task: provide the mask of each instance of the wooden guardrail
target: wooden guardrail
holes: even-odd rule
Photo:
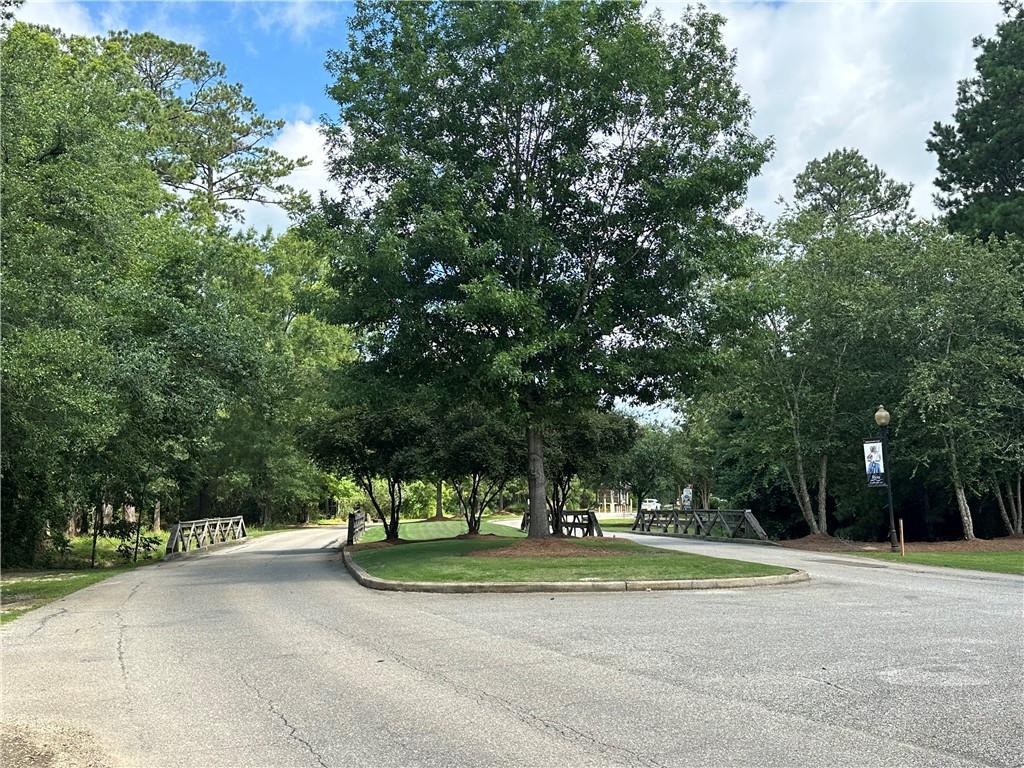
[[[603,533],[595,511],[589,510],[563,510],[556,518],[553,512],[548,512],[549,531],[555,535],[584,537],[589,536],[603,537]],[[521,522],[520,530],[525,531],[529,528],[530,513],[527,509]]]
[[[247,536],[244,521],[242,515],[228,518],[214,518],[179,522],[172,526],[165,553],[185,552],[227,541],[241,539]]]
[[[366,513],[357,508],[348,515],[348,528],[347,545],[352,545],[356,543],[358,538],[365,530],[367,517]]]
[[[661,528],[664,533],[671,527],[674,533],[688,534],[691,528],[695,536],[713,536],[713,530],[717,525],[726,538],[756,538],[767,541],[768,537],[751,510],[701,509],[683,509],[672,508],[659,510],[639,510],[631,530],[650,531],[654,528]]]

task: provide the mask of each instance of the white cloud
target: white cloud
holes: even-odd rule
[[[922,2],[750,3],[711,3],[708,7],[726,17],[725,39],[738,53],[738,78],[755,108],[754,130],[759,136],[774,135],[776,146],[774,158],[750,186],[749,206],[772,218],[778,213],[774,199],[791,194],[793,177],[812,159],[844,146],[856,148],[897,180],[914,183],[913,205],[919,214],[930,215],[936,211],[931,199],[937,162],[924,146],[934,120],[948,121],[953,113],[957,81],[973,72],[972,38],[978,34],[991,35],[1002,14],[997,2],[927,3]],[[668,21],[679,17],[683,4],[657,2]]]
[[[335,23],[337,15],[330,2],[319,2],[315,0],[292,0],[288,2],[243,2],[237,3],[245,12],[254,14],[260,27],[266,30],[285,28],[294,39],[304,38],[311,29]]]
[[[70,35],[95,36],[105,31],[93,21],[88,10],[83,3],[66,0],[30,0],[15,12],[15,17],[23,22],[57,28]]]
[[[188,43],[201,48],[205,43],[205,33],[199,26],[184,22],[183,1],[172,2],[130,3],[123,0],[116,0],[90,9],[87,2],[79,2],[75,0],[29,0],[15,15],[18,19],[26,22],[54,27],[70,35],[96,36],[115,30],[127,29],[149,31],[171,40]],[[133,17],[129,11],[145,9],[145,15]]]
[[[310,165],[296,170],[287,178],[287,182],[297,189],[309,192],[315,202],[321,191],[326,191],[337,196],[338,188],[329,177],[326,146],[317,123],[306,120],[296,120],[287,123],[271,144],[272,148],[293,159],[304,156],[310,161]],[[289,223],[288,215],[278,207],[256,204],[247,204],[244,208],[246,225],[261,231],[269,227],[277,234],[287,230]]]

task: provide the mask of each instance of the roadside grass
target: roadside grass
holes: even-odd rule
[[[407,541],[419,541],[452,538],[468,532],[468,527],[464,520],[450,521],[436,521],[402,520],[399,529],[400,538]],[[480,533],[519,539],[525,535],[513,527],[482,520]],[[370,543],[384,540],[384,527],[377,524],[368,526],[358,543]]]
[[[90,569],[90,562],[92,543],[92,535],[83,535],[70,538],[70,548],[67,554],[49,553],[39,558],[36,565],[28,570],[69,570]],[[97,539],[96,568],[100,569],[124,566],[126,562],[117,551],[118,539],[101,536]],[[168,536],[168,531],[153,533],[144,529],[143,536],[157,536],[158,542],[149,554],[149,561],[160,559],[164,553]],[[146,554],[140,550],[138,563],[142,564]]]
[[[28,569],[5,569],[0,572],[0,624],[6,623],[29,611],[105,579],[145,565],[160,561],[165,549],[168,532],[151,534],[160,538],[158,543],[147,559],[141,551],[137,562],[127,561],[116,552],[118,540],[101,536],[97,541],[96,568],[90,568],[92,536],[81,536],[72,538],[69,552],[65,555],[54,554],[44,559],[39,567]]]
[[[0,624],[4,624],[17,618],[27,612],[113,576],[133,570],[132,566],[78,571],[31,571],[5,572],[0,583]],[[151,560],[144,563],[140,561],[139,566],[157,561]]]
[[[901,558],[898,553],[886,552],[850,552],[842,553],[896,562],[1003,573],[1019,575],[1024,575],[1024,552],[1016,551],[998,551],[994,552],[924,552],[918,553],[908,552],[906,556]]]
[[[469,557],[475,552],[514,544],[515,537],[496,538],[426,540],[419,542],[355,551],[352,556],[359,565],[378,578],[411,581],[462,582],[585,581],[604,581],[720,578],[777,575],[793,572],[786,568],[656,549],[620,539],[598,538],[572,539],[581,546],[619,550],[619,555],[603,557]]]

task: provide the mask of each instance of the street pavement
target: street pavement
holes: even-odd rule
[[[361,588],[345,573],[336,549],[344,531],[328,528],[284,532],[190,559],[171,561],[117,576],[26,615],[0,630],[2,670],[0,715],[10,729],[26,727],[92,735],[108,750],[100,764],[131,766],[764,766],[1016,766],[1024,764],[1024,577],[884,564],[858,558],[761,546],[634,537],[669,548],[803,568],[812,574],[811,583],[750,589],[644,593],[451,595],[377,592]]]

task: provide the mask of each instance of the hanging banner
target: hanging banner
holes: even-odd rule
[[[693,491],[692,486],[687,485],[683,490],[681,499],[682,501],[682,508],[688,510],[693,508]]]
[[[868,487],[885,487],[887,483],[886,472],[881,441],[877,439],[865,439],[863,445],[864,458]]]

